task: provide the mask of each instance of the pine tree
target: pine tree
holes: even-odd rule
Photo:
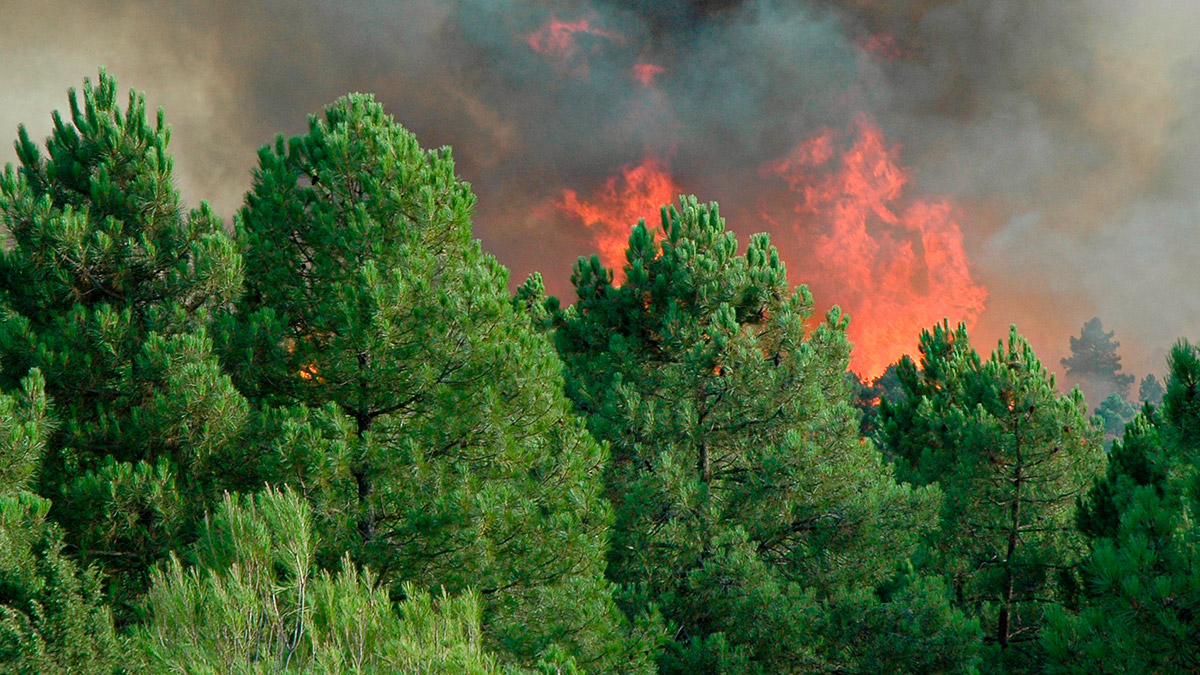
[[[1114,393],[1105,398],[1096,410],[1096,414],[1102,422],[1106,439],[1114,439],[1122,433],[1127,423],[1138,413],[1138,409],[1119,395]]]
[[[1074,503],[1105,465],[1096,431],[1085,419],[1081,394],[1062,396],[1027,342],[1013,328],[1008,339],[984,362],[971,347],[965,326],[952,330],[945,324],[923,333],[920,341],[921,365],[906,359],[898,371],[906,393],[902,402],[882,404],[886,443],[904,468],[904,474],[919,484],[939,483],[945,494],[940,524],[928,544],[932,565],[948,574],[960,605],[984,620],[986,641],[995,647],[991,657],[1013,672],[1038,671],[1040,656],[1036,649],[1046,603],[1065,600],[1074,588],[1069,570],[1082,555],[1084,542],[1073,526]]]
[[[148,671],[245,673],[326,672],[485,674],[499,672],[492,657],[481,648],[479,598],[474,595],[434,599],[426,592],[405,585],[399,614],[370,570],[359,570],[346,558],[336,575],[316,569],[316,541],[309,505],[292,491],[270,489],[250,499],[229,494],[205,522],[191,552],[196,564],[186,568],[177,556],[155,573],[146,601],[148,621],[135,632],[131,646]]]
[[[113,594],[124,604],[143,587],[149,566],[185,535],[186,524],[238,458],[237,439],[248,408],[212,356],[206,329],[212,315],[231,303],[240,284],[240,261],[217,218],[205,204],[185,216],[173,183],[168,129],[160,111],[153,125],[146,118],[144,96],[132,91],[126,108],[119,106],[116,81],[102,70],[97,84],[85,81],[81,99],[70,92],[70,119],[54,114],[54,128],[43,156],[22,126],[16,146],[20,167],[8,166],[0,180],[0,218],[10,241],[0,254],[0,288],[6,308],[0,315],[0,388],[11,390],[29,368],[40,368],[61,420],[49,439],[38,490],[55,502],[51,514],[66,527],[69,542],[77,547],[84,562],[98,561],[112,574]]]
[[[1156,406],[1160,406],[1165,395],[1165,388],[1154,374],[1147,374],[1141,381],[1139,385],[1138,397],[1138,401]]]
[[[280,476],[315,502],[329,565],[344,551],[380,573],[385,582],[445,587],[455,593],[475,588],[485,597],[484,630],[491,647],[509,662],[530,665],[557,653],[593,672],[640,672],[650,645],[630,635],[603,576],[603,550],[611,514],[601,496],[599,472],[605,453],[574,417],[561,391],[560,365],[548,343],[515,308],[506,288],[507,272],[471,238],[470,218],[474,200],[468,185],[456,178],[449,151],[427,152],[367,95],[349,95],[326,108],[324,119],[311,118],[308,134],[262,149],[253,187],[237,222],[246,260],[246,294],[223,348],[241,386],[264,411],[262,428],[276,432]]]
[[[119,652],[111,614],[104,602],[96,569],[81,570],[63,552],[62,532],[46,518],[51,503],[26,490],[37,471],[52,427],[41,374],[35,370],[23,380],[18,395],[0,395],[0,671],[8,673],[119,673]]]
[[[1166,394],[1161,411],[1148,406],[1126,429],[1122,441],[1114,444],[1108,470],[1079,505],[1079,529],[1092,540],[1092,551],[1084,566],[1085,592],[1078,611],[1056,611],[1044,641],[1050,657],[1050,673],[1162,673],[1195,672],[1200,666],[1200,531],[1195,522],[1200,513],[1200,481],[1200,351],[1183,341],[1172,350]]]
[[[1089,401],[1094,403],[1105,399],[1113,393],[1124,399],[1128,399],[1130,386],[1134,381],[1134,376],[1122,373],[1121,357],[1116,353],[1120,343],[1114,340],[1114,331],[1105,332],[1098,317],[1094,317],[1083,325],[1079,338],[1070,337],[1071,356],[1060,360],[1065,367],[1068,379],[1076,382],[1084,389]]]
[[[873,445],[858,436],[858,413],[850,404],[846,370],[850,347],[845,338],[846,319],[836,310],[810,331],[806,327],[813,305],[806,288],[790,289],[785,268],[765,234],[752,237],[744,256],[716,209],[690,198],[664,211],[661,232],[639,223],[629,239],[624,281],[619,287],[597,258],[580,259],[574,270],[575,304],[564,311],[553,298],[544,305],[555,313],[555,339],[566,367],[568,392],[595,435],[612,446],[606,485],[617,514],[609,556],[609,576],[625,588],[625,609],[635,616],[657,606],[672,626],[674,638],[660,660],[660,672],[800,672],[829,668],[869,673],[886,666],[901,640],[873,642],[879,651],[870,655],[847,618],[869,611],[880,635],[902,633],[910,645],[971,640],[971,628],[956,614],[928,636],[906,631],[915,595],[897,594],[889,608],[874,591],[893,577],[896,559],[908,556],[937,506],[937,491],[897,486]],[[932,592],[919,600],[947,610],[946,598]],[[966,667],[973,657],[969,645],[958,656],[957,666]],[[896,672],[922,667],[892,658]],[[536,295],[539,289],[526,286],[517,297]]]

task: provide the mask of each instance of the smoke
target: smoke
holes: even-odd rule
[[[1127,371],[1162,373],[1165,348],[1178,336],[1195,335],[1200,324],[1196,298],[1186,279],[1187,259],[1200,243],[1200,201],[1196,195],[1200,150],[1200,92],[1195,84],[1200,73],[1200,6],[1174,0],[1050,2],[965,0],[928,8],[916,21],[888,26],[905,38],[907,58],[884,65],[892,96],[888,108],[927,189],[953,194],[972,206],[976,267],[994,295],[984,328],[995,333],[1014,321],[1047,353],[1065,349],[1064,333],[1075,333],[1090,316],[1099,315],[1122,342]]]
[[[1121,342],[1128,373],[1162,372],[1162,354],[1175,337],[1200,333],[1200,296],[1190,293],[1187,258],[1200,248],[1198,174],[1200,170],[1199,7],[1183,0],[677,0],[669,1],[410,0],[403,3],[258,0],[51,1],[0,5],[0,43],[7,67],[0,72],[0,131],[25,123],[36,137],[49,132],[49,111],[65,108],[65,91],[105,64],[123,86],[144,90],[172,124],[178,181],[187,202],[208,199],[226,216],[238,209],[262,143],[305,130],[306,118],[346,91],[371,91],[427,146],[452,145],[461,172],[479,194],[475,234],[520,278],[542,270],[553,293],[569,297],[568,272],[575,256],[596,251],[593,230],[551,206],[569,189],[597,195],[626,167],[659,157],[682,189],[718,202],[740,235],[770,229],[796,281],[812,282],[819,301],[834,302],[835,284],[821,281],[812,230],[794,219],[795,194],[761,172],[810,137],[850,127],[859,112],[871,115],[912,171],[911,187],[930,199],[952,199],[973,271],[991,293],[977,332],[984,346],[1016,322],[1053,368],[1084,320],[1098,314]],[[546,54],[528,40],[553,21],[591,29],[566,31],[567,48]]]

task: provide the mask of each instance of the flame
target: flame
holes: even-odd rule
[[[903,59],[907,56],[906,50],[899,40],[893,35],[886,33],[876,33],[859,40],[857,44],[861,50],[875,57],[885,61],[895,61]]]
[[[581,56],[581,48],[576,37],[578,33],[616,41],[624,39],[621,34],[596,26],[587,18],[568,22],[552,17],[537,30],[527,35],[524,40],[534,51],[561,67],[577,71],[581,74],[587,74],[587,60]]]
[[[763,172],[783,178],[800,198],[796,213],[824,229],[812,246],[818,264],[824,267],[822,281],[839,290],[830,300],[841,305],[852,317],[848,335],[855,345],[850,368],[861,375],[874,379],[901,356],[914,350],[920,330],[946,318],[973,326],[984,306],[988,291],[972,278],[954,208],[949,202],[904,198],[910,175],[897,161],[898,148],[888,145],[880,130],[866,114],[857,116],[853,144],[838,158],[839,137],[829,129],[797,146],[788,156],[765,167]]]
[[[592,229],[602,262],[612,269],[619,280],[624,262],[624,254],[630,232],[639,219],[653,220],[661,207],[672,202],[681,192],[669,171],[665,161],[655,156],[647,156],[640,164],[621,167],[619,176],[608,179],[602,189],[589,198],[581,198],[575,190],[567,189],[555,204],[559,210],[579,220]]]
[[[638,63],[633,66],[633,76],[643,87],[652,87],[656,77],[664,73],[666,69],[662,66],[648,63]]]
[[[297,373],[300,378],[305,380],[314,381],[317,383],[324,383],[325,379],[319,375],[318,369],[315,363],[309,363],[301,366]],[[284,344],[289,354],[295,354],[296,350],[296,338],[287,338]],[[327,334],[317,333],[322,337],[327,337]]]

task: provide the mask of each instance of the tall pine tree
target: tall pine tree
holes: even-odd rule
[[[860,438],[845,376],[850,347],[845,338],[846,321],[836,310],[811,330],[806,327],[813,305],[806,288],[791,289],[784,266],[765,234],[753,237],[743,256],[716,208],[690,199],[663,211],[662,229],[654,232],[640,223],[629,238],[624,282],[619,287],[597,258],[581,259],[574,270],[575,304],[564,312],[552,299],[556,342],[566,366],[568,392],[596,436],[612,445],[606,488],[618,514],[610,551],[609,576],[626,588],[626,609],[635,615],[657,606],[673,627],[673,639],[660,661],[661,672],[800,672],[831,668],[849,672],[911,672],[940,667],[948,671],[970,665],[972,627],[946,607],[946,597],[935,587],[906,584],[885,602],[879,590],[909,553],[936,510],[937,490],[899,486],[871,443]],[[538,289],[527,286],[517,295],[525,306]],[[945,649],[902,650],[937,640]],[[929,619],[920,632],[911,631],[917,615]],[[942,657],[939,667],[921,659]]]
[[[111,573],[115,598],[126,603],[143,587],[149,566],[185,537],[188,526],[242,455],[237,442],[248,407],[216,362],[206,330],[214,314],[228,307],[239,291],[241,263],[219,220],[206,205],[185,214],[173,184],[168,128],[160,110],[155,123],[147,120],[143,95],[131,91],[126,107],[119,105],[116,81],[102,70],[97,84],[85,81],[81,97],[71,91],[69,119],[54,113],[54,127],[43,155],[22,127],[16,147],[20,166],[8,166],[0,180],[0,219],[10,238],[0,255],[0,290],[5,308],[0,318],[0,387],[10,389],[32,367],[40,368],[61,420],[49,439],[38,490],[55,503],[52,511],[85,561],[98,561]]]
[[[971,347],[965,325],[952,330],[945,323],[921,334],[919,365],[906,358],[897,371],[906,395],[897,402],[882,402],[883,437],[906,477],[918,484],[940,484],[945,495],[940,522],[927,546],[933,569],[949,575],[960,606],[982,619],[986,641],[993,646],[991,664],[1016,672],[1038,672],[1041,656],[1037,648],[1047,603],[1068,597],[1074,587],[1069,571],[1084,553],[1084,541],[1073,526],[1074,503],[1105,466],[1096,428],[1088,424],[1079,392],[1063,396],[1026,341],[1014,330],[985,362]]]
[[[1135,379],[1133,375],[1122,373],[1121,357],[1116,353],[1120,343],[1113,339],[1115,333],[1111,331],[1105,332],[1099,318],[1095,316],[1082,326],[1080,337],[1070,337],[1071,356],[1060,360],[1065,369],[1068,380],[1079,385],[1085,392],[1091,405],[1097,406],[1112,394],[1116,394],[1122,399],[1128,399],[1130,387]]]
[[[604,452],[573,415],[561,389],[560,365],[548,343],[513,306],[506,288],[507,272],[471,238],[472,193],[457,177],[448,151],[427,152],[368,96],[351,94],[328,107],[323,118],[311,118],[308,134],[262,149],[253,187],[237,222],[246,260],[246,293],[226,349],[241,386],[260,404],[283,452],[279,475],[313,499],[329,557],[348,551],[390,583],[477,590],[485,600],[484,630],[491,647],[510,662],[528,665],[561,657],[594,672],[644,671],[649,644],[631,637],[603,576],[606,535],[611,515],[599,488]]]
[[[1079,611],[1057,611],[1044,641],[1051,658],[1050,673],[1161,673],[1196,672],[1200,667],[1200,528],[1196,524],[1200,511],[1200,350],[1185,341],[1172,349],[1167,389],[1161,410],[1148,406],[1126,427],[1123,439],[1114,444],[1106,476],[1098,480],[1079,507],[1078,520],[1081,531],[1091,539],[1091,552],[1083,568],[1085,584]]]

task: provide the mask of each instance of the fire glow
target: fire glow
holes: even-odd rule
[[[911,197],[910,174],[898,161],[898,148],[889,145],[878,127],[866,114],[859,114],[847,135],[826,129],[797,145],[789,154],[760,168],[764,180],[785,182],[787,218],[764,212],[766,220],[777,223],[776,240],[790,228],[800,250],[811,251],[813,262],[803,268],[808,277],[794,281],[812,283],[822,301],[839,305],[852,317],[848,335],[855,346],[849,367],[860,376],[876,378],[902,355],[913,352],[921,330],[945,319],[973,326],[983,310],[988,291],[972,278],[954,208],[950,203]],[[660,207],[672,203],[682,191],[662,158],[649,153],[639,164],[623,166],[598,189],[586,195],[564,188],[552,207],[589,229],[601,260],[613,273],[616,284],[623,280],[624,253],[632,227],[641,218],[655,224]],[[589,35],[609,43],[625,41],[622,36],[583,19],[568,22],[552,19],[525,38],[528,45],[562,73],[574,77],[587,76],[587,56],[602,48],[595,42],[586,54],[578,36]],[[874,35],[859,48],[879,59],[895,58],[899,52],[898,41],[886,35]],[[667,69],[654,63],[637,62],[630,71],[633,81],[651,90]]]
[[[680,194],[680,189],[670,174],[665,160],[648,155],[640,164],[621,167],[619,176],[608,178],[603,188],[589,198],[583,198],[574,190],[566,189],[555,205],[562,212],[581,222],[594,232],[594,238],[602,262],[613,270],[617,279],[621,279],[625,248],[634,224],[640,219],[647,219],[651,225],[656,225],[655,217],[662,206],[672,203]]]
[[[988,291],[972,277],[954,207],[948,202],[905,197],[910,175],[898,162],[898,149],[888,145],[881,130],[865,115],[858,115],[854,127],[854,138],[849,149],[839,155],[840,136],[829,129],[799,144],[787,157],[766,166],[763,173],[784,179],[799,200],[794,210],[798,225],[816,224],[819,234],[811,245],[822,272],[821,285],[837,291],[828,301],[838,304],[851,315],[849,336],[855,345],[850,368],[861,376],[876,378],[903,354],[914,352],[919,331],[947,318],[973,326],[984,307]]]
[[[656,64],[646,63],[639,63],[634,65],[632,70],[634,79],[638,81],[643,87],[652,87],[656,78],[665,72],[665,68]]]
[[[541,55],[548,61],[561,67],[575,69],[586,72],[587,68],[586,58],[583,54],[576,35],[582,34],[615,41],[623,40],[621,35],[593,24],[589,19],[583,18],[573,21],[562,21],[552,17],[537,30],[526,36],[525,41],[534,51]]]

